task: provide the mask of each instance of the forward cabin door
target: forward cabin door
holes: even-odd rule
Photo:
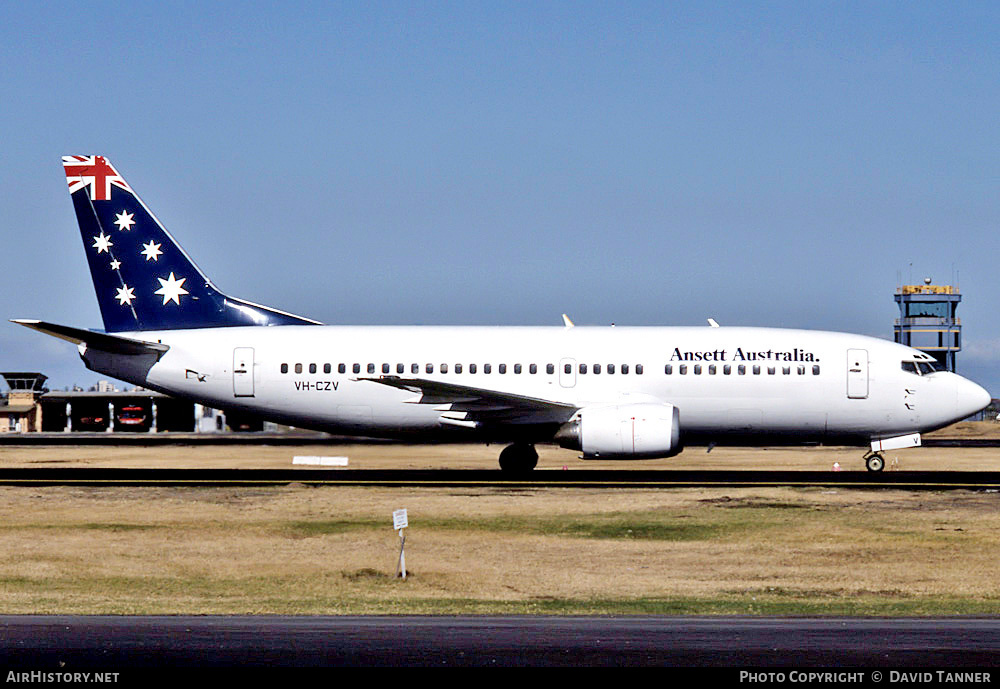
[[[847,397],[854,399],[863,399],[868,397],[869,391],[868,351],[863,349],[848,349],[847,354]]]
[[[255,393],[254,384],[254,349],[249,347],[239,347],[234,349],[233,372],[233,388],[235,397],[253,397]]]

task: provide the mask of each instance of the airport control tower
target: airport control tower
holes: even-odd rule
[[[956,316],[957,305],[962,300],[958,288],[951,285],[933,285],[930,278],[926,278],[923,285],[902,285],[896,289],[895,299],[900,309],[900,318],[896,319],[894,329],[894,338],[896,342],[919,349],[934,357],[949,371],[956,372],[956,354],[961,348],[961,322]]]

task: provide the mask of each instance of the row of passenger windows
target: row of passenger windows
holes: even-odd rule
[[[717,375],[719,366],[711,364],[704,367],[700,364],[696,364],[691,367],[695,376],[703,374],[703,368],[707,370],[707,375]],[[746,375],[748,367],[744,364],[735,366],[737,375]],[[721,367],[723,375],[732,375],[734,366],[727,364]],[[677,374],[686,375],[689,371],[689,365],[683,364],[677,367]],[[792,375],[792,367],[784,365],[781,369],[781,375]],[[760,375],[762,371],[761,365],[752,365],[751,369],[753,375]],[[800,365],[796,367],[796,375],[805,375],[807,366]],[[766,369],[767,375],[776,375],[777,367],[769,365]],[[675,372],[673,365],[667,364],[664,371],[666,375],[671,375]],[[812,365],[812,375],[820,375],[820,365]]]
[[[628,375],[632,369],[636,375],[643,375],[643,364],[637,364],[632,367],[628,364],[593,364],[591,368],[586,364],[580,363],[577,369],[580,374],[587,374],[589,370],[596,375],[604,372],[609,375],[617,373]],[[748,367],[742,364],[734,366],[729,364],[721,366],[696,364],[690,367],[694,375],[700,375],[707,369],[707,375],[716,375],[720,368],[723,375],[732,375],[734,367],[738,375],[746,375]],[[436,368],[439,373],[446,374],[451,370],[456,374],[461,374],[466,371],[471,375],[479,372],[479,366],[474,363],[466,367],[460,363],[456,364],[450,369],[448,363],[442,363]],[[307,365],[297,363],[293,366],[295,374],[302,374],[307,367],[309,374],[316,374],[319,370],[319,366],[313,362]],[[414,374],[421,374],[421,364],[414,363],[409,365],[409,373]],[[676,367],[678,375],[687,375],[689,371],[688,364],[682,364]],[[408,366],[398,362],[395,366],[395,374],[405,374]],[[392,365],[384,362],[381,366],[381,374],[390,374],[393,370]],[[425,374],[435,374],[435,365],[428,363],[422,368]],[[365,368],[367,374],[375,374],[377,370],[375,363],[368,363]],[[351,373],[358,374],[362,372],[362,365],[354,362],[351,366]],[[493,364],[482,364],[482,374],[492,374]],[[537,374],[539,369],[537,364],[528,364],[527,368],[528,374]],[[507,374],[508,364],[498,364],[496,368],[499,374]],[[333,367],[331,363],[322,364],[322,373],[331,374]],[[513,364],[512,369],[514,374],[521,374],[525,368],[520,364]],[[750,367],[753,375],[760,375],[763,369],[759,364]],[[550,375],[555,373],[555,364],[545,364],[545,372]],[[573,374],[573,365],[568,363],[563,365],[563,373]],[[792,366],[782,366],[781,371],[782,375],[792,375]],[[796,375],[805,375],[807,366],[800,365],[796,367]],[[343,374],[347,372],[347,364],[341,363],[337,365],[337,372]],[[281,374],[288,374],[291,365],[282,363],[280,367]],[[674,374],[674,366],[666,363],[664,373],[668,375]],[[765,368],[768,375],[777,375],[777,367],[769,366]],[[820,365],[812,365],[812,375],[820,375]]]
[[[443,363],[437,367],[438,372],[446,374],[451,370],[458,375],[466,371],[470,374],[476,374],[481,370],[475,362],[466,367],[460,363],[456,364],[450,369],[449,364]],[[631,368],[629,364],[609,364],[604,367],[608,374],[614,374],[617,370],[622,374],[628,374],[632,369],[637,376],[643,374],[643,367],[640,363]],[[481,366],[482,374],[492,374],[494,365],[486,363]],[[409,366],[410,374],[418,374],[422,371],[420,364],[414,363]],[[395,374],[405,374],[407,366],[398,362],[395,366]],[[526,366],[528,374],[536,374],[540,371],[538,365],[530,364]],[[522,364],[513,364],[511,368],[514,374],[521,374],[525,368]],[[393,366],[383,362],[381,369],[382,374],[391,374]],[[297,362],[294,366],[294,372],[301,375],[307,366]],[[424,373],[431,374],[435,373],[435,364],[424,364]],[[355,363],[351,365],[351,372],[358,375],[362,370],[362,364]],[[367,363],[366,370],[368,374],[376,374],[376,363]],[[507,374],[508,364],[498,364],[496,368],[499,374]],[[319,369],[317,364],[311,363],[307,365],[308,373],[315,374]],[[545,364],[545,372],[550,375],[555,373],[555,364]],[[322,365],[322,373],[332,373],[332,364],[327,363]],[[291,365],[282,363],[280,367],[281,374],[288,374]],[[347,365],[341,362],[337,367],[337,372],[342,374],[347,372]],[[585,375],[588,371],[588,364],[579,364],[578,371]],[[593,364],[593,373],[600,374],[602,370],[602,364]],[[571,374],[573,369],[571,364],[564,364],[564,373]]]

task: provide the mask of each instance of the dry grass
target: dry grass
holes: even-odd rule
[[[1000,542],[998,494],[959,491],[943,493],[828,491],[816,489],[540,490],[309,487],[294,485],[280,488],[0,488],[0,603],[6,613],[154,613],[579,612],[729,612],[892,613],[999,612],[1000,590],[994,555]],[[393,578],[399,541],[391,526],[391,511],[408,508],[407,562],[412,574],[405,582]]]

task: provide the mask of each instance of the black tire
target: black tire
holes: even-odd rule
[[[533,445],[520,443],[515,443],[505,448],[501,453],[499,459],[500,468],[504,473],[515,474],[520,474],[527,473],[533,470],[537,464],[538,455]]]
[[[873,454],[866,458],[866,467],[869,472],[880,472],[884,469],[885,461],[881,455],[877,454]]]

